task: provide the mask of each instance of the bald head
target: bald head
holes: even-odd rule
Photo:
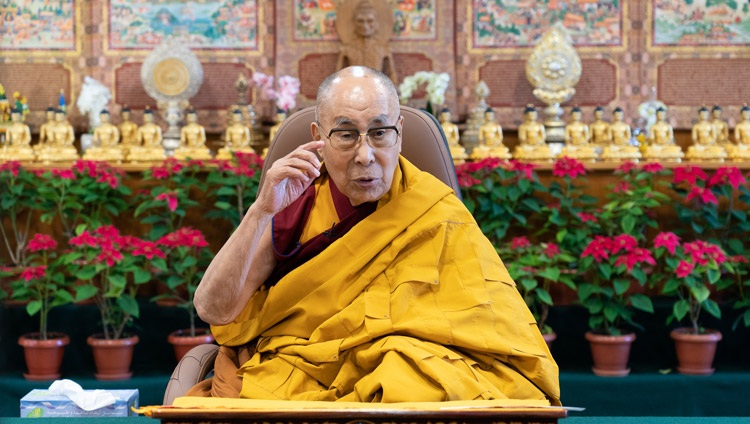
[[[321,119],[321,114],[325,113],[328,106],[335,106],[331,104],[335,93],[344,90],[348,90],[354,85],[361,86],[366,84],[372,87],[377,91],[377,95],[386,101],[396,111],[399,107],[398,91],[390,78],[383,73],[374,69],[362,66],[351,66],[338,71],[328,76],[320,85],[317,92],[316,107],[315,113],[317,121]]]

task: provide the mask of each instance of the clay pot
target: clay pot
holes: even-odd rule
[[[632,342],[636,339],[635,334],[630,333],[617,336],[598,334],[591,332],[587,332],[585,336],[590,344],[594,365],[592,369],[595,375],[606,377],[619,377],[626,376],[631,372],[628,367],[628,363]]]
[[[130,367],[132,360],[134,346],[139,342],[138,336],[132,336],[127,338],[115,339],[104,339],[102,334],[97,334],[87,338],[87,342],[92,348],[97,372],[95,374],[96,379],[101,380],[124,380],[132,377],[132,373]]]
[[[722,339],[722,334],[716,330],[706,330],[706,332],[701,334],[696,334],[692,333],[692,329],[683,327],[673,330],[670,334],[671,338],[674,340],[678,362],[677,371],[682,374],[699,375],[709,375],[713,374],[715,370],[712,366],[718,342]]]
[[[69,344],[70,340],[66,334],[62,333],[48,333],[48,339],[41,339],[39,333],[31,333],[20,336],[18,342],[24,349],[24,355],[28,372],[23,374],[26,379],[32,381],[47,381],[59,379],[61,375],[59,371],[61,366],[65,347]]]
[[[186,353],[193,348],[199,345],[213,343],[215,340],[214,336],[211,334],[210,329],[201,328],[195,330],[195,336],[190,336],[190,330],[186,329],[178,330],[171,333],[168,337],[168,342],[173,345],[175,355],[178,363]]]

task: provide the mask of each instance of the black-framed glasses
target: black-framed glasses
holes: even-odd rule
[[[362,133],[355,129],[335,128],[331,129],[326,137],[330,140],[332,147],[339,150],[350,150],[356,148],[359,144],[363,135],[368,145],[375,149],[388,148],[395,145],[400,134],[396,126],[371,127]],[[322,129],[322,125],[318,122],[315,123]]]

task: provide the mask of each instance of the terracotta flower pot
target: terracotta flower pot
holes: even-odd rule
[[[587,332],[585,336],[590,343],[591,350],[594,364],[592,370],[596,375],[606,377],[619,377],[626,376],[631,372],[628,367],[628,363],[632,342],[636,339],[635,334],[631,333],[618,336],[597,334],[592,332]]]
[[[173,345],[174,350],[177,361],[180,361],[185,354],[190,350],[195,347],[202,344],[209,344],[214,342],[215,340],[209,329],[203,328],[195,330],[195,336],[190,336],[190,330],[186,329],[178,330],[171,333],[168,337],[168,342]]]
[[[24,349],[24,355],[28,370],[28,373],[23,374],[27,380],[36,381],[46,381],[59,379],[61,375],[59,371],[61,366],[65,347],[69,344],[70,340],[66,334],[60,333],[48,333],[48,339],[45,340],[41,339],[39,333],[31,333],[20,336],[18,342]]]
[[[99,380],[122,380],[129,379],[132,375],[130,368],[132,360],[134,346],[139,342],[138,336],[133,336],[126,338],[109,340],[103,338],[103,335],[97,334],[87,338],[87,343],[92,347],[96,369],[95,377]]]
[[[682,328],[674,329],[670,334],[671,338],[674,340],[678,362],[677,371],[682,374],[701,375],[709,375],[713,374],[715,370],[712,366],[718,342],[722,339],[722,334],[716,330],[707,330],[702,334],[694,334],[690,328]]]

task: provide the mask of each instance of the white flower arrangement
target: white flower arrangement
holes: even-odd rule
[[[444,104],[445,100],[445,93],[450,81],[450,76],[446,73],[439,73],[424,71],[419,71],[412,75],[404,78],[403,82],[399,86],[400,97],[402,103],[408,102],[412,97],[415,90],[422,84],[426,84],[427,97],[427,101],[436,106]]]
[[[253,75],[253,83],[260,91],[260,97],[264,100],[271,100],[276,102],[276,107],[283,110],[287,113],[296,106],[296,97],[300,89],[300,83],[299,79],[288,75],[280,76],[277,81],[277,88],[274,90],[274,77],[256,71]]]

